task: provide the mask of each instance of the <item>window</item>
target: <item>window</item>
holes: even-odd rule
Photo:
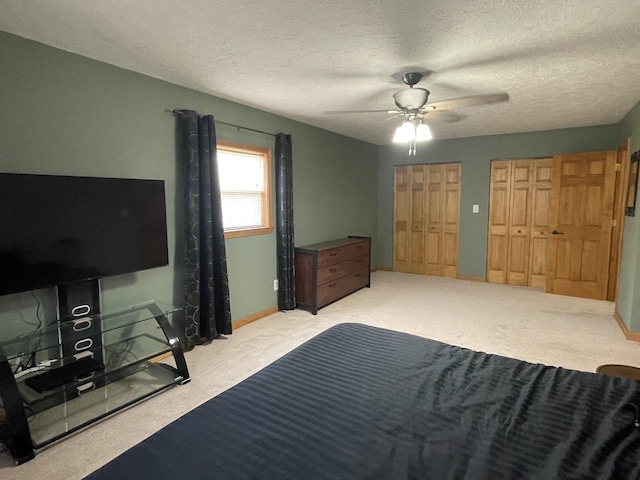
[[[271,218],[271,205],[270,150],[262,148],[235,144],[218,140],[218,164],[225,238],[230,238],[271,233],[273,229]]]

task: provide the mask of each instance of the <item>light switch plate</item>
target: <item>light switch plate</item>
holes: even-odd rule
[[[472,208],[473,213],[479,213],[479,205],[475,204],[474,204]]]

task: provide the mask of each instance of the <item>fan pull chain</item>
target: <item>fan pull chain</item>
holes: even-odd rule
[[[416,154],[416,142],[417,141],[413,140],[409,142],[409,155],[415,156]]]

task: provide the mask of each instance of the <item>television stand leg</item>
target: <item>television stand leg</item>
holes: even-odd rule
[[[4,406],[5,414],[5,420],[4,424],[0,425],[0,439],[5,445],[13,456],[15,463],[19,465],[35,457],[31,441],[30,433],[21,398],[10,366],[0,347],[0,397]]]

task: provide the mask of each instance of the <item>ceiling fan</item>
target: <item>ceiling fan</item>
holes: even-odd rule
[[[351,113],[362,113],[385,112],[402,118],[402,123],[396,130],[392,141],[398,143],[409,143],[409,155],[416,155],[416,142],[430,140],[432,136],[428,123],[435,122],[441,122],[452,123],[460,120],[465,117],[450,110],[454,109],[480,105],[505,102],[509,100],[509,94],[503,93],[484,95],[474,95],[427,103],[430,94],[429,90],[414,86],[422,80],[425,74],[418,72],[408,72],[401,75],[402,81],[409,87],[396,91],[393,95],[394,101],[398,109],[390,110],[375,110],[355,111]],[[349,113],[347,112],[331,112],[335,113]]]

